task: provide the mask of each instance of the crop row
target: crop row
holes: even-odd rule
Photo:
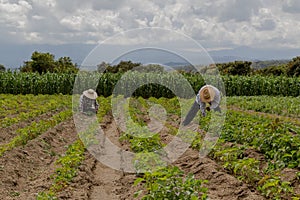
[[[297,125],[267,118],[237,111],[228,110],[226,119],[219,142],[209,155],[221,163],[223,167],[243,181],[253,185],[267,198],[278,199],[287,198],[300,199],[293,191],[294,183],[282,180],[280,170],[286,167],[299,169],[299,152],[300,136],[298,132],[300,130]],[[142,157],[136,157],[139,162],[135,166],[138,174],[139,169],[146,169],[151,171],[144,173],[140,178],[137,178],[134,185],[142,184],[145,188],[137,192],[134,196],[139,197],[143,194],[143,199],[167,198],[175,198],[181,195],[185,196],[190,193],[192,199],[201,196],[204,200],[206,197],[206,189],[202,186],[202,180],[195,180],[192,175],[184,176],[179,168],[165,167],[161,162],[161,168],[154,173],[150,170],[153,168],[147,164],[155,162],[159,165],[159,157],[151,152],[159,152],[164,145],[161,140],[159,134],[155,134],[150,137],[142,137],[148,134],[152,134],[144,127],[146,124],[144,120],[149,108],[154,104],[159,104],[164,107],[169,117],[175,115],[179,116],[181,113],[179,104],[177,98],[170,99],[162,98],[158,99],[152,98],[148,100],[141,98],[129,100],[130,107],[126,115],[132,117],[127,123],[127,131],[122,133],[120,140],[129,144],[132,151],[138,153],[142,153]],[[98,115],[98,119],[102,119],[110,110],[110,98],[99,97],[100,109]],[[252,149],[264,156],[263,161],[247,156],[245,152],[248,149]],[[200,118],[200,126],[206,131],[209,124],[210,114],[205,118]],[[191,146],[194,148],[200,148],[202,136],[198,136]],[[168,119],[165,125],[171,125],[167,122],[173,122],[173,119]],[[295,177],[300,179],[300,175],[298,172]],[[229,146],[223,145],[227,143],[233,143]],[[264,168],[261,167],[264,162],[266,164]],[[290,130],[296,130],[292,133]]]
[[[279,173],[281,169],[288,167],[296,169],[300,169],[300,133],[299,135],[300,127],[296,124],[284,122],[277,119],[271,119],[247,113],[232,110],[228,110],[225,123],[221,134],[221,138],[210,156],[222,163],[223,167],[242,180],[255,186],[268,198],[277,199],[284,198],[284,196],[293,197],[294,200],[299,199],[292,189],[292,183],[282,180]],[[136,193],[137,198],[144,194],[143,199],[177,198],[188,195],[191,199],[195,199],[200,196],[205,199],[207,190],[202,186],[203,181],[194,179],[192,175],[184,175],[182,171],[177,168],[169,166],[165,168],[163,162],[161,169],[152,174],[151,168],[148,164],[154,161],[159,163],[159,157],[151,152],[160,152],[164,144],[161,140],[160,135],[150,133],[144,126],[146,125],[145,118],[149,113],[149,109],[154,104],[159,104],[166,110],[168,119],[165,124],[170,129],[169,133],[172,134],[176,133],[176,128],[169,124],[179,123],[181,112],[179,102],[177,98],[168,99],[166,98],[150,98],[146,100],[140,97],[136,99],[129,100],[130,107],[125,116],[131,116],[131,120],[127,121],[127,131],[122,133],[120,140],[127,143],[134,152],[143,156],[135,158],[140,161],[136,166],[137,173],[139,169],[149,169],[149,173],[144,173],[141,177],[136,179],[135,185],[143,183],[144,189]],[[49,190],[39,194],[39,199],[55,199],[55,193],[61,190],[68,185],[77,172],[77,168],[84,159],[83,154],[85,150],[83,143],[86,147],[91,140],[86,141],[77,141],[68,148],[66,155],[57,161],[58,166],[53,179],[53,185]],[[47,120],[42,120],[38,123],[33,123],[29,126],[17,131],[19,135],[9,142],[0,147],[0,154],[17,146],[26,144],[30,139],[34,138],[72,115],[72,111],[68,110],[58,114]],[[99,123],[111,111],[111,98],[105,98],[101,96],[98,99],[100,105],[100,109],[97,115]],[[253,149],[265,157],[263,161],[245,156],[245,150]],[[205,118],[200,118],[200,125],[204,130],[208,129],[210,114]],[[192,148],[201,148],[201,134],[192,144]],[[247,97],[252,100],[265,102],[265,97]],[[229,104],[239,101],[238,97],[229,97]],[[285,98],[286,102],[294,102],[293,98]],[[262,162],[265,162],[267,167],[261,168]],[[286,115],[290,116],[291,111],[287,110]],[[188,109],[187,104],[185,104],[183,110]],[[223,146],[227,143],[231,143],[231,146]],[[247,105],[246,101],[239,106]],[[274,104],[279,103],[274,98]],[[143,137],[150,134],[153,137]],[[295,175],[300,179],[300,174]],[[88,135],[91,133],[84,133],[82,134]],[[92,129],[96,127],[91,126]]]
[[[162,141],[159,133],[150,132],[145,119],[149,117],[148,109],[155,103],[156,99],[152,98],[149,102],[140,97],[136,99],[135,98],[127,99],[125,103],[129,105],[129,109],[125,109],[124,117],[126,119],[126,131],[121,133],[120,137],[120,141],[129,145],[131,150],[136,154],[134,160],[134,165],[136,172],[139,177],[135,180],[134,185],[135,186],[142,184],[142,189],[136,192],[134,196],[143,199],[207,199],[207,189],[202,185],[208,181],[197,179],[195,179],[194,175],[190,174],[187,175],[180,169],[164,162],[160,156],[165,153],[163,149],[165,145]]]
[[[69,145],[67,150],[65,154],[59,158],[56,162],[57,167],[54,174],[51,176],[53,180],[53,182],[50,188],[46,191],[45,191],[38,193],[37,199],[40,200],[50,199],[54,200],[57,199],[56,194],[66,188],[77,174],[78,168],[82,162],[85,158],[84,155],[85,149],[84,144],[80,141],[82,140],[78,139],[73,144]]]
[[[106,98],[102,96],[98,96],[97,100],[101,106],[97,114],[97,121],[95,122],[89,123],[85,130],[78,133],[79,138],[73,144],[69,145],[67,150],[65,154],[60,157],[56,162],[56,168],[55,173],[51,175],[50,179],[52,180],[52,185],[48,189],[38,193],[37,199],[39,200],[50,199],[54,199],[52,200],[58,199],[57,194],[69,186],[73,179],[76,175],[77,177],[78,169],[81,164],[85,159],[85,152],[87,147],[93,144],[97,144],[98,140],[94,137],[99,127],[99,123],[101,123],[106,115],[111,111],[111,97]],[[76,108],[76,105],[72,107]]]
[[[28,73],[8,72],[0,73],[0,86],[2,93],[13,94],[58,94],[60,93],[65,94],[71,94],[73,88],[74,80],[75,75],[71,74],[61,74],[49,73],[41,75],[37,73]]]
[[[224,125],[221,137],[222,138],[229,142],[236,142],[242,144],[248,144],[255,147],[259,151],[263,153],[267,159],[275,161],[275,167],[281,167],[300,168],[300,134],[298,133],[291,132],[291,130],[300,130],[298,126],[290,124],[282,123],[278,119],[272,120],[265,118],[244,113],[240,113],[235,111],[228,111],[228,116]]]
[[[239,179],[255,187],[266,197],[270,199],[289,199],[298,200],[300,197],[294,190],[295,187],[299,181],[300,177],[300,173],[294,170],[294,174],[289,177],[291,181],[285,180],[281,177],[284,175],[284,171],[274,169],[270,169],[268,163],[260,158],[252,157],[248,155],[247,151],[255,151],[252,147],[246,144],[242,145],[233,143],[229,145],[223,140],[219,140],[218,144],[216,144],[212,152],[210,152],[210,157],[216,160],[228,171]]]
[[[221,162],[223,167],[242,180],[256,187],[262,194],[268,198],[276,199],[287,198],[300,199],[292,189],[298,183],[285,181],[281,177],[281,170],[287,167],[298,169],[300,168],[300,134],[300,127],[292,123],[284,122],[277,119],[271,119],[247,113],[236,111],[228,110],[226,120],[218,143],[210,154],[211,157]],[[157,150],[159,145],[151,140],[138,142],[141,140],[136,141],[132,135],[132,130],[137,133],[138,125],[131,125],[132,128],[126,136],[136,150],[143,150],[146,148]],[[159,103],[168,111],[168,117],[180,113],[180,108],[176,99],[166,99],[162,98],[158,99],[152,98],[151,102]],[[263,156],[263,160],[258,160],[255,158],[247,157],[245,151],[250,149],[259,152]],[[191,145],[194,148],[201,149],[203,136],[199,133],[193,133],[198,135]],[[205,118],[200,118],[200,125],[204,130],[208,130],[210,119],[210,114]],[[134,103],[130,104],[136,106],[147,105],[144,107],[149,107],[150,98],[147,102],[139,97],[140,104]],[[300,173],[295,170],[294,178],[300,180]],[[160,141],[160,138],[154,135],[155,141]],[[148,111],[137,114],[139,115],[146,115]],[[137,113],[135,108],[131,108],[133,113]],[[266,97],[257,97],[257,99],[262,99]],[[224,145],[231,142],[230,146]],[[136,122],[142,121],[136,118]],[[169,124],[165,122],[165,127]],[[135,118],[131,113],[133,120]],[[260,167],[265,164],[264,168]]]
[[[224,168],[240,179],[256,187],[262,194],[268,198],[277,199],[290,199],[292,196],[294,200],[299,199],[299,195],[296,194],[293,189],[299,183],[300,175],[299,171],[300,165],[300,133],[300,127],[294,124],[281,121],[278,119],[272,119],[243,112],[231,110],[228,110],[226,119],[218,142],[209,155],[214,159],[221,162]],[[289,182],[282,179],[281,171],[287,167],[294,168],[294,182]],[[208,130],[210,114],[205,118],[200,118],[200,125],[204,130]],[[252,149],[259,154],[263,158],[248,157],[246,152]],[[194,141],[191,147],[198,149],[202,147],[202,141],[200,136],[199,139]],[[297,130],[292,132],[290,130]]]
[[[277,166],[282,167],[300,168],[300,133],[299,135],[300,129],[299,125],[277,119],[270,119],[265,117],[237,111],[229,110],[223,128],[221,136],[224,139],[229,142],[236,142],[242,144],[246,143],[247,144],[255,147],[260,151],[265,154],[268,159],[276,161]],[[145,125],[145,123],[140,115],[146,115],[149,105],[142,98],[138,98],[139,101],[131,104],[130,113],[132,121],[129,121],[129,136],[133,131],[131,129]],[[149,103],[157,103],[161,105],[166,109],[169,121],[172,115],[179,115],[181,112],[178,102],[175,98],[171,99],[166,99],[162,98],[158,99],[153,98],[148,100]],[[200,125],[203,130],[208,130],[210,115],[205,118],[200,118]],[[147,109],[134,108],[138,106],[141,107],[142,104]],[[146,110],[142,112],[141,110]]]
[[[57,198],[57,194],[68,186],[72,182],[73,178],[77,176],[78,169],[81,164],[85,159],[85,153],[86,149],[89,145],[99,142],[95,138],[96,129],[98,128],[98,122],[102,122],[104,117],[111,109],[110,102],[110,98],[104,98],[103,96],[99,96],[97,100],[101,106],[97,114],[97,122],[89,124],[89,126],[83,131],[78,133],[79,138],[72,144],[68,146],[67,152],[56,161],[56,168],[55,173],[51,175],[52,185],[48,189],[38,193],[37,198],[38,200],[51,199],[55,200],[59,198]],[[72,108],[76,108],[78,101],[74,107]]]
[[[70,96],[64,95],[51,95],[36,95],[38,96],[30,95],[16,95],[15,97],[7,94],[7,104],[3,105],[1,114],[4,117],[1,119],[1,123],[0,127],[4,128],[19,122],[34,118],[40,115],[48,112],[54,110],[60,109],[65,107],[70,109],[72,105]],[[8,104],[10,100],[12,104]],[[14,102],[14,98],[18,98],[15,100]]]
[[[62,111],[59,113],[50,118],[45,120],[41,120],[37,123],[38,122],[33,122],[28,126],[24,127],[26,128],[21,128],[17,130],[16,131],[18,135],[13,138],[12,140],[7,143],[1,145],[0,148],[0,156],[2,156],[4,152],[8,151],[18,146],[25,145],[28,141],[33,139],[35,138],[49,129],[64,121],[72,116],[72,111],[73,110],[69,109],[68,110]]]
[[[202,76],[198,74],[190,74],[168,73],[164,72],[158,73],[148,73],[132,72],[124,74],[119,73],[115,74],[107,73],[102,74],[94,72],[93,73],[65,74],[46,73],[41,75],[37,73],[28,73],[8,72],[4,73],[0,73],[0,89],[2,93],[19,94],[64,94],[81,93],[84,89],[93,88],[97,85],[97,90],[98,94],[107,97],[115,92],[127,96],[141,96],[145,98],[151,97],[164,97],[171,98],[175,96],[190,97],[191,93],[188,89],[191,87],[195,93],[205,84],[212,84],[222,89],[225,88],[227,96],[233,96],[275,95],[292,96],[299,96],[300,79],[296,77],[292,78],[284,77],[278,77],[248,76],[206,76]]]
[[[21,112],[25,113],[37,108],[38,107],[44,104],[49,103],[50,99],[56,98],[54,96],[44,95],[38,95],[36,96],[31,94],[25,95],[18,95],[4,94],[0,94],[0,106],[1,104],[0,111],[0,118],[4,118],[5,116],[18,114]]]
[[[243,96],[234,96],[236,97],[231,97],[227,98],[227,105],[231,106],[235,106],[240,108],[244,110],[253,110],[258,112],[262,112],[281,115],[285,116],[294,117],[300,117],[300,97],[285,97],[279,96],[281,97],[263,96],[249,96],[251,97]]]

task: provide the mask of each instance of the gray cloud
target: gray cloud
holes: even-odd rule
[[[218,19],[222,22],[230,20],[238,21],[236,22],[248,21],[251,19],[252,15],[256,15],[258,12],[258,10],[261,5],[261,1],[259,0],[251,0],[253,1],[245,0],[226,0],[228,1],[223,1],[221,5],[216,8],[219,13]]]
[[[90,1],[72,0],[62,0],[64,1],[57,0],[53,0],[54,4],[54,7],[56,11],[57,12],[65,14],[73,14],[78,10],[90,8],[92,7],[92,2]]]
[[[126,1],[114,0],[103,0],[99,1],[96,0],[92,1],[92,8],[96,10],[101,10],[106,9],[113,10],[124,6],[125,4],[126,6]],[[80,2],[85,2],[83,1],[82,1]]]
[[[263,21],[262,19],[260,23],[257,27],[256,25],[257,30],[264,31],[268,31],[275,30],[276,26],[276,23],[274,19],[264,19]]]
[[[49,44],[72,43],[96,43],[114,35],[120,32],[136,28],[151,27],[158,27],[175,30],[188,35],[193,38],[206,45],[225,47],[244,45],[254,46],[269,45],[279,46],[286,45],[294,46],[300,44],[295,38],[300,38],[300,25],[296,16],[289,14],[300,12],[300,2],[296,0],[289,0],[284,3],[280,0],[254,0],[250,1],[244,0],[217,0],[213,1],[205,0],[171,0],[173,1],[149,0],[142,1],[136,0],[128,0],[124,1],[110,0],[102,0],[104,1],[92,0],[85,1],[79,0],[46,0],[42,1],[38,0],[8,0],[0,2],[0,41],[4,41],[8,38],[15,43],[44,43]]]
[[[286,2],[285,0],[282,6],[282,10],[285,12],[290,13],[300,13],[300,1],[298,0],[287,0]]]

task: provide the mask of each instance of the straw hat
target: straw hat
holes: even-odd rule
[[[89,89],[85,91],[84,90],[83,95],[90,99],[96,99],[98,96],[96,92],[92,89]]]
[[[203,87],[202,87],[200,91],[199,90],[200,100],[203,102],[208,103],[213,101],[215,96],[215,91],[212,86],[208,85],[207,85]]]

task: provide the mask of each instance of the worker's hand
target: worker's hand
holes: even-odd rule
[[[206,112],[202,112],[202,116],[205,117],[206,117]]]

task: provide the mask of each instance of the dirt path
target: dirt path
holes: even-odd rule
[[[81,165],[77,176],[67,189],[58,194],[59,199],[96,200],[107,200],[122,199],[122,195],[126,195],[129,191],[136,176],[130,174],[126,174],[121,171],[113,169],[98,161],[90,152],[86,151],[85,154],[85,159]],[[120,147],[124,146],[119,141],[119,132],[116,125],[111,116],[106,116],[103,120],[101,126],[105,132],[106,135],[112,143]]]
[[[193,173],[197,178],[209,180],[207,186],[209,190],[208,194],[210,200],[233,200],[237,199],[254,200],[261,200],[265,198],[258,194],[256,190],[232,176],[228,174],[214,161],[206,157],[202,159],[199,158],[199,153],[194,150],[190,149],[184,153],[174,164],[178,166],[187,173]],[[133,195],[137,191],[144,188],[138,187],[134,187],[132,184],[136,178],[135,174],[122,173],[119,171],[111,169],[96,161],[95,169],[93,171],[95,185],[92,185],[88,199],[99,200],[113,199],[130,200],[136,200]],[[114,143],[118,142],[117,128],[113,122],[107,122],[105,129],[107,135]],[[168,130],[162,129],[163,132]],[[126,148],[125,144],[124,148]]]
[[[116,195],[117,191],[121,189],[121,187],[117,185],[117,183],[122,177],[122,173],[119,171],[114,170],[100,163],[98,163],[94,171],[95,178],[99,183],[99,184],[93,187],[92,192],[90,198],[92,200],[106,200],[119,199],[119,195],[117,193]]]

